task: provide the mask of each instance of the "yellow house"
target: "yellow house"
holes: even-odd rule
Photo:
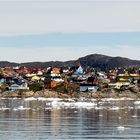
[[[138,74],[130,74],[130,76],[135,77],[140,77],[140,75]]]
[[[36,76],[36,74],[26,74],[26,77],[31,77]]]
[[[129,72],[127,72],[123,75],[127,77],[127,76],[131,76],[127,73]]]
[[[51,73],[51,77],[59,77],[60,75],[61,74],[55,73]]]
[[[31,79],[31,81],[39,81],[41,78],[38,76],[33,76]]]
[[[119,81],[127,81],[127,78],[125,78],[121,77],[120,79],[119,77]]]

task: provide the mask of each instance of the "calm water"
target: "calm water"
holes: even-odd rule
[[[0,99],[0,140],[61,140],[65,139],[68,140],[87,140],[89,139],[93,140],[97,139],[98,140],[113,140],[117,139],[134,140],[140,140],[140,101],[135,101],[122,99],[121,101],[108,99],[100,101],[93,100],[87,101],[83,100],[75,102],[74,100],[61,101],[57,99],[33,98],[26,99]]]

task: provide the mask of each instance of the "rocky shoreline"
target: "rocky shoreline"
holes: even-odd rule
[[[98,99],[107,98],[122,98],[124,97],[129,98],[136,99],[140,98],[140,92],[134,92],[128,91],[124,90],[126,91],[117,92],[113,90],[107,91],[108,90],[104,91],[99,91],[95,93],[96,92],[73,92],[72,94],[66,93],[62,93],[54,91],[48,90],[44,90],[40,91],[35,91],[37,92],[29,91],[5,91],[0,93],[0,98],[4,97],[5,98],[12,98],[16,97],[19,98],[36,97],[54,98],[60,98],[64,99],[73,98],[89,98],[87,99],[94,98]]]

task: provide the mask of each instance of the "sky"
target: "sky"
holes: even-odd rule
[[[140,12],[140,0],[0,0],[0,61],[22,62],[45,61],[55,61],[57,60],[62,61],[73,60],[87,55],[96,53],[101,54],[112,56],[121,56],[130,58],[140,60],[140,20],[139,16]]]

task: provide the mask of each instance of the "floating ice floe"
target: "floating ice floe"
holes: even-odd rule
[[[84,108],[89,107],[93,107],[97,106],[97,104],[93,102],[76,102],[71,105],[73,105],[77,107],[84,107],[82,108],[86,107]]]
[[[99,117],[103,117],[103,114],[100,114]]]
[[[47,106],[50,106],[54,108],[94,108],[98,105],[96,103],[92,102],[63,102],[65,101],[60,102],[55,100],[56,101],[49,102],[51,103],[46,103]]]
[[[135,109],[140,109],[140,106],[136,106]]]
[[[123,118],[119,116],[118,119],[122,119]]]
[[[105,98],[100,100],[103,101],[107,102],[106,101],[108,102],[111,101],[124,101],[129,100],[127,101],[131,100],[135,100],[133,98],[129,98],[124,97],[120,98]]]
[[[0,99],[5,100],[3,99],[8,99],[3,97],[1,98]]]
[[[130,110],[135,108],[131,106],[128,106],[129,111]]]
[[[37,100],[42,101],[46,101],[48,99],[44,97],[38,97]]]
[[[2,107],[0,109],[2,111],[10,110],[10,108]]]
[[[46,98],[46,101],[62,101],[62,99],[58,98]]]
[[[107,108],[102,106],[97,107],[97,106],[93,109],[98,110],[102,110]]]
[[[133,108],[137,109],[140,109],[140,101],[135,101],[134,103],[135,107]]]
[[[140,101],[135,101],[134,104],[136,105],[140,105]]]
[[[31,97],[27,98],[25,98],[24,101],[30,101],[37,100],[37,98]]]
[[[71,102],[75,102],[75,99],[67,98],[69,99],[65,99],[65,101]]]
[[[126,130],[125,129],[125,127],[123,126],[119,126],[118,125],[117,130],[122,131]]]
[[[19,111],[26,110],[30,110],[32,108],[26,108],[22,106],[20,106],[16,108],[13,108],[13,111],[18,111],[21,110]]]
[[[134,118],[135,118],[139,117],[136,115],[131,116]]]
[[[119,107],[115,106],[110,108],[109,109],[109,110],[113,110],[116,111],[120,109]]]

